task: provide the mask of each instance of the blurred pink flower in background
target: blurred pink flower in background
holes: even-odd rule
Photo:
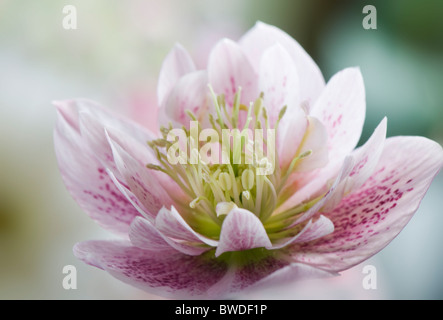
[[[77,257],[89,264],[105,270],[118,279],[150,292],[168,297],[223,297],[248,289],[266,288],[293,280],[333,276],[362,262],[381,250],[402,230],[414,213],[443,162],[441,145],[423,137],[396,137],[386,139],[386,118],[381,122],[367,142],[356,150],[365,118],[365,90],[359,68],[348,68],[337,73],[326,84],[318,67],[298,43],[281,30],[263,23],[258,23],[237,42],[221,39],[210,51],[205,70],[197,69],[195,62],[181,45],[176,45],[165,60],[158,80],[157,103],[160,109],[149,108],[147,127],[113,113],[89,100],[57,101],[58,118],[55,131],[55,147],[61,173],[68,190],[83,209],[103,227],[122,236],[122,240],[82,242],[76,245],[74,251]],[[234,128],[267,128],[276,130],[276,165],[273,173],[265,176],[254,173],[262,164],[259,160],[251,164],[171,164],[167,162],[166,147],[172,143],[166,138],[172,128],[189,128],[189,121],[195,119],[202,128],[211,128],[217,132]],[[234,146],[232,152],[245,153]],[[156,126],[157,113],[160,126]]]

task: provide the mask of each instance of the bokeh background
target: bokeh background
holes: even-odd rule
[[[72,255],[72,246],[79,241],[111,237],[81,211],[65,189],[58,170],[53,148],[54,109],[51,100],[80,97],[91,98],[147,124],[155,117],[146,110],[155,103],[156,80],[163,58],[176,42],[182,42],[203,65],[209,47],[220,37],[238,38],[258,20],[278,26],[298,40],[319,65],[327,81],[336,71],[349,66],[360,66],[367,90],[367,114],[362,141],[366,140],[381,119],[388,116],[388,135],[422,135],[443,143],[443,0],[342,1],[300,0],[273,1],[259,0],[191,0],[183,1],[125,0],[62,0],[58,1],[0,0],[0,299],[158,299],[122,283],[102,271],[84,264]],[[443,205],[443,174],[439,173],[434,181],[419,210],[399,236],[381,252],[366,262],[346,272],[340,277],[319,282],[312,281],[248,295],[247,298],[308,299],[443,299],[443,293]],[[363,265],[375,265],[377,272],[377,290],[366,290],[362,288]],[[365,30],[362,26],[363,8],[368,3],[377,8],[377,30]],[[65,290],[62,286],[64,265],[74,265],[77,269],[77,290]],[[75,5],[77,12],[77,30],[65,30],[62,26],[64,5]]]

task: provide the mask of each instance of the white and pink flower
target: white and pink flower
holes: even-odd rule
[[[337,73],[326,84],[317,65],[298,43],[278,28],[259,22],[237,42],[226,39],[219,41],[210,52],[206,69],[199,70],[183,46],[176,45],[165,59],[158,82],[159,132],[117,115],[91,101],[81,99],[55,102],[58,114],[54,137],[56,153],[61,173],[67,188],[83,210],[102,226],[121,236],[121,240],[81,242],[75,246],[74,253],[81,260],[106,271],[120,280],[150,292],[168,297],[217,298],[249,289],[310,277],[333,276],[367,259],[385,247],[405,226],[415,212],[435,176],[443,165],[443,151],[439,144],[423,137],[386,137],[386,119],[382,120],[368,141],[356,150],[365,118],[365,93],[363,80],[359,68],[348,68]],[[172,142],[166,137],[173,128],[184,128],[190,141],[189,125],[191,120],[198,121],[200,129],[211,128],[218,133],[223,129],[276,129],[276,167],[270,175],[253,174],[263,163],[222,164],[201,162],[171,165],[167,160],[166,149]],[[233,153],[244,155],[245,149],[232,147]]]

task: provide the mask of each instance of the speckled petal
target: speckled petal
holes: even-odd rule
[[[277,121],[280,112],[283,107],[287,107],[284,117],[280,121],[276,138],[277,149],[280,165],[283,169],[288,166],[297,151],[298,147],[302,140],[308,123],[304,110],[302,109],[299,94],[299,81],[295,64],[288,53],[279,43],[267,49],[263,54],[260,62],[259,83],[259,91],[264,93],[263,103],[266,108],[270,126],[274,127]]]
[[[78,112],[79,129],[84,141],[94,153],[95,157],[101,162],[103,166],[113,171],[117,178],[121,180],[121,177],[116,169],[110,146],[107,139],[106,131],[116,132],[116,135],[125,137],[124,141],[128,148],[134,151],[134,155],[138,156],[140,161],[150,161],[155,158],[150,149],[146,147],[146,142],[157,138],[153,133],[128,119],[125,119],[92,101],[79,99],[75,101],[74,112]],[[142,149],[144,152],[137,151]]]
[[[311,110],[310,114],[320,120],[325,126],[328,132],[328,142],[329,154],[331,161],[341,162],[355,147],[359,141],[363,126],[365,117],[366,106],[365,99],[365,90],[362,76],[358,68],[349,68],[341,71],[334,75],[328,82],[325,89]]]
[[[348,176],[343,179],[334,191],[335,192],[329,194],[329,196],[322,209],[324,211],[329,211],[335,208],[339,203],[343,197],[351,193],[361,187],[372,174],[379,161],[381,154],[383,150],[386,136],[387,124],[386,118],[384,118],[375,130],[368,141],[362,146],[352,152],[353,166],[351,171]]]
[[[289,108],[293,108],[300,105],[299,94],[299,81],[295,64],[290,56],[282,46],[278,43],[266,50],[263,54],[260,61],[259,82],[259,91],[264,93],[263,102],[266,108],[269,121],[272,126],[276,123],[281,109],[285,106]]]
[[[132,246],[129,242],[117,241],[89,241],[76,244],[74,250],[75,256],[88,264],[103,269],[119,280],[148,292],[170,298],[204,298],[207,294],[207,290],[221,279],[227,271],[227,266],[224,262],[208,258],[204,255],[198,256],[185,255],[173,249],[161,251],[146,250]]]
[[[94,152],[84,140],[79,131],[78,123],[75,123],[75,118],[65,119],[66,112],[59,111],[57,114],[57,121],[54,133],[54,139],[55,151],[61,174],[64,182],[68,190],[79,205],[89,216],[105,228],[126,236],[130,224],[135,217],[141,215],[138,211],[119,190],[112,181],[101,162],[97,159]]]
[[[314,243],[294,246],[293,251],[293,258],[327,270],[338,271],[344,270],[357,264],[375,254],[383,248],[403,229],[417,209],[433,179],[443,165],[443,152],[441,147],[438,143],[422,137],[395,137],[387,139],[379,162],[373,174],[363,186],[355,192],[344,198],[338,206],[332,212],[323,213],[332,220],[336,230],[331,234],[318,240]]]
[[[255,100],[258,96],[257,85],[258,76],[245,55],[237,43],[227,39],[222,39],[213,48],[209,56],[207,68],[209,83],[213,88],[216,94],[224,94],[227,105],[233,106],[234,95],[241,86],[241,103],[249,106],[250,102]]]

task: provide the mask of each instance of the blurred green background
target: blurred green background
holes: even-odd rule
[[[386,1],[260,0],[226,1],[201,0],[173,1],[62,0],[58,1],[0,0],[0,299],[143,299],[157,298],[121,283],[100,270],[83,264],[72,255],[72,246],[79,241],[111,237],[82,212],[64,188],[54,155],[52,136],[56,116],[51,100],[79,97],[91,98],[130,116],[138,115],[138,122],[147,123],[153,119],[147,108],[155,104],[156,80],[163,58],[176,42],[183,43],[203,66],[208,49],[221,36],[236,40],[258,20],[278,26],[297,39],[318,64],[327,80],[336,72],[348,66],[360,66],[367,90],[367,114],[362,141],[366,140],[383,116],[388,116],[388,135],[422,135],[443,143],[443,1],[390,0]],[[440,246],[443,240],[443,211],[442,207],[443,177],[440,173],[434,181],[418,212],[399,236],[379,254],[335,279],[284,288],[251,296],[255,298],[295,299],[299,298],[392,299],[443,299],[443,251]],[[377,290],[363,290],[362,285],[362,266],[372,263],[377,269]],[[65,291],[62,286],[64,265],[74,265],[77,269],[78,289]],[[66,30],[62,27],[63,7],[71,4],[77,8],[77,30]],[[364,30],[362,8],[369,3],[377,8],[377,30]]]

